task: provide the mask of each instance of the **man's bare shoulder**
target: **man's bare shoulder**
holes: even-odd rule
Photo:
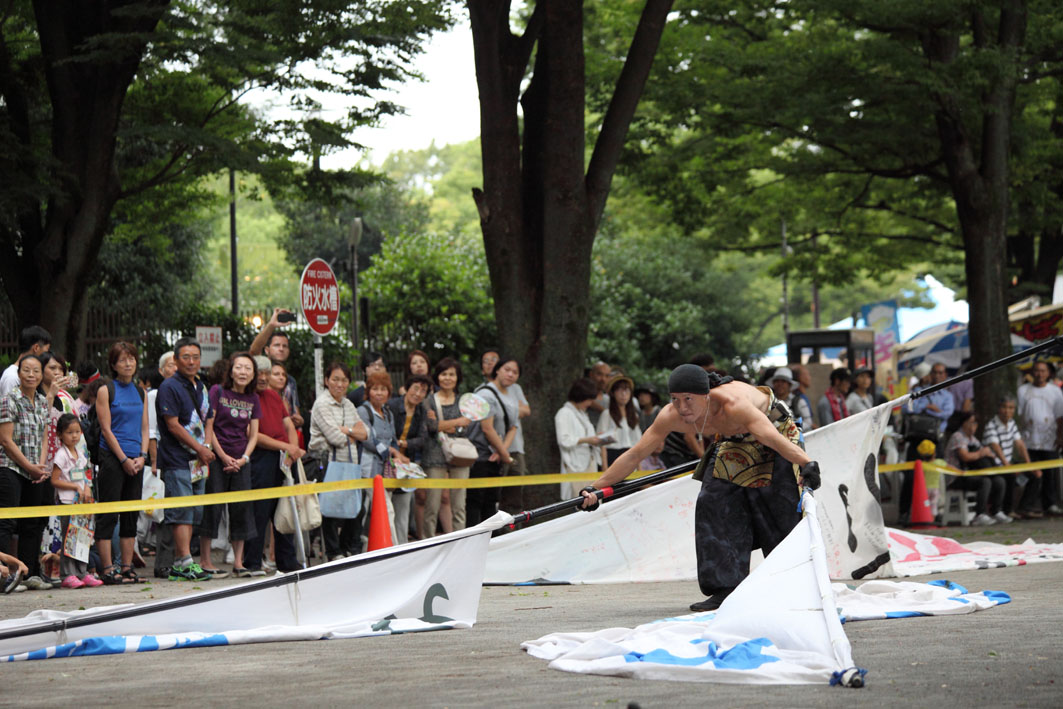
[[[736,403],[747,403],[752,401],[758,394],[763,395],[755,386],[742,382],[732,381],[713,388],[710,393],[712,401],[722,406],[730,405]]]

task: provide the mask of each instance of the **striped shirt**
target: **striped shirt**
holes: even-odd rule
[[[18,386],[0,400],[0,423],[14,423],[12,439],[27,459],[32,463],[39,463],[48,425],[51,419],[46,398],[38,391],[32,400],[25,396]],[[30,474],[18,466],[5,450],[0,447],[0,467],[7,467],[26,479],[30,479]]]
[[[984,445],[999,444],[1005,456],[1004,465],[1012,462],[1014,443],[1022,438],[1014,419],[1009,420],[1006,424],[1000,421],[999,416],[995,417],[987,423],[983,435]]]

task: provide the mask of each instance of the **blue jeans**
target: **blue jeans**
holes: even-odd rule
[[[206,483],[205,478],[192,483],[191,478],[191,473],[188,467],[176,469],[165,469],[161,470],[165,488],[165,494],[167,498],[183,497],[204,494]],[[201,523],[203,512],[202,505],[192,507],[168,508],[164,510],[164,523],[174,525],[197,525]]]

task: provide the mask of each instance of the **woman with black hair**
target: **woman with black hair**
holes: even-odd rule
[[[949,429],[957,428],[948,439],[945,456],[947,462],[954,467],[964,471],[986,469],[998,465],[995,454],[989,446],[983,446],[976,436],[978,420],[974,411],[955,413],[949,422]],[[995,514],[1001,510],[1005,486],[1004,477],[996,475],[983,475],[979,476],[950,476],[948,488],[976,492],[976,515],[970,524],[977,526],[988,526],[996,523]]]
[[[52,503],[53,491],[50,483],[51,471],[42,463],[46,452],[46,434],[50,413],[45,395],[38,390],[42,377],[43,366],[39,355],[29,354],[21,357],[17,364],[18,385],[0,399],[0,507],[35,506]],[[13,535],[18,534],[18,557],[28,568],[25,584],[30,590],[47,590],[53,586],[40,578],[41,568],[39,551],[46,518],[0,519],[0,550],[10,549]]]
[[[599,448],[601,442],[587,413],[588,409],[598,396],[597,386],[591,379],[583,378],[575,381],[568,392],[568,400],[556,413],[554,418],[556,439],[561,455],[561,474],[598,472],[601,462],[601,454]],[[570,499],[576,495],[579,488],[578,483],[562,482],[560,488],[561,500]]]
[[[624,452],[637,443],[641,436],[638,412],[633,401],[633,380],[626,376],[614,376],[607,384],[606,391],[609,397],[609,408],[599,419],[596,427],[597,435],[605,441],[601,448],[601,457],[604,464],[609,465]]]
[[[469,465],[447,461],[438,434],[454,438],[465,438],[472,421],[460,413],[457,389],[462,380],[462,368],[458,361],[449,356],[439,361],[433,369],[432,377],[437,389],[425,399],[427,434],[422,454],[422,465],[429,479],[468,479],[470,471]],[[438,524],[444,533],[464,529],[466,525],[466,488],[450,489],[427,489],[424,517],[424,532],[427,537],[435,536]]]
[[[100,428],[97,488],[97,501],[142,500],[143,469],[148,458],[148,416],[145,401],[146,395],[134,380],[137,369],[137,348],[129,342],[117,342],[109,350],[108,361],[113,377],[112,381],[98,390],[95,409]],[[96,516],[95,538],[99,554],[105,565],[102,580],[109,585],[141,582],[132,567],[138,512],[102,514]],[[119,527],[119,542],[121,557],[121,570],[111,565],[112,537],[116,523]]]

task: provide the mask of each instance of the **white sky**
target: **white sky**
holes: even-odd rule
[[[362,128],[354,133],[353,140],[370,148],[369,161],[378,166],[391,152],[427,148],[433,141],[438,145],[466,142],[479,136],[479,112],[471,33],[467,18],[463,18],[450,32],[434,35],[414,66],[427,80],[407,82],[382,97],[406,108],[406,114],[385,118],[381,127]],[[322,166],[331,169],[351,166],[364,157],[363,151],[348,150],[322,158]]]

